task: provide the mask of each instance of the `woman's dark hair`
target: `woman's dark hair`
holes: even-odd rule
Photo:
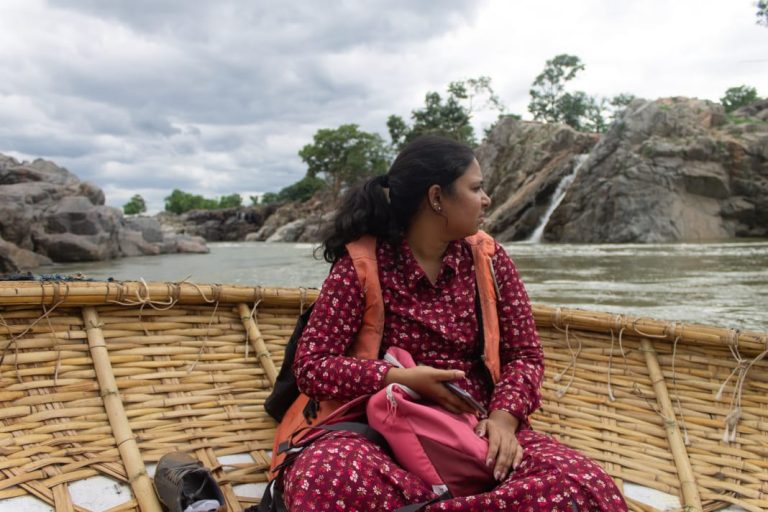
[[[471,148],[454,140],[434,135],[426,135],[414,139],[398,155],[387,174],[369,179],[363,184],[353,188],[347,193],[332,223],[327,229],[322,246],[324,259],[331,264],[346,253],[345,245],[367,234],[392,242],[399,241],[410,224],[432,185],[439,185],[446,194],[452,194],[454,181],[462,176],[475,157]]]

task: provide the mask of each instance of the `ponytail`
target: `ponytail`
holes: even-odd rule
[[[369,179],[363,184],[353,188],[346,194],[333,222],[328,228],[323,239],[322,250],[324,259],[332,264],[346,253],[345,245],[365,235],[372,235],[383,241],[398,243],[418,211],[431,185],[438,185],[448,194],[452,193],[455,180],[463,175],[475,157],[471,148],[454,140],[434,135],[424,135],[413,140],[399,154],[386,174]]]
[[[388,196],[388,182],[387,175],[381,175],[368,180],[361,185],[354,187],[347,192],[332,224],[326,234],[323,244],[323,258],[331,264],[346,253],[345,245],[365,235],[372,235],[378,238],[391,241],[396,240],[402,235],[402,231],[395,224]]]

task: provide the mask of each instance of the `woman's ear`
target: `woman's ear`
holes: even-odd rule
[[[432,210],[439,213],[442,211],[441,194],[441,187],[435,184],[431,186],[428,190],[427,199],[429,206]]]

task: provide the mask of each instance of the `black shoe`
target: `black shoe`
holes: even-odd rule
[[[155,489],[161,503],[171,512],[183,512],[187,507],[196,502],[207,499],[218,501],[219,505],[224,505],[224,497],[218,485],[208,469],[204,468],[200,462],[184,452],[171,452],[161,457],[156,469],[154,479]]]

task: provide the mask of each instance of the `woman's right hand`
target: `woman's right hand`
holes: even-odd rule
[[[436,403],[452,413],[475,413],[474,408],[468,403],[451,392],[443,383],[465,378],[464,372],[459,370],[443,370],[428,366],[417,366],[410,368],[390,368],[385,376],[384,381],[386,385],[397,383],[408,387],[426,399]]]

